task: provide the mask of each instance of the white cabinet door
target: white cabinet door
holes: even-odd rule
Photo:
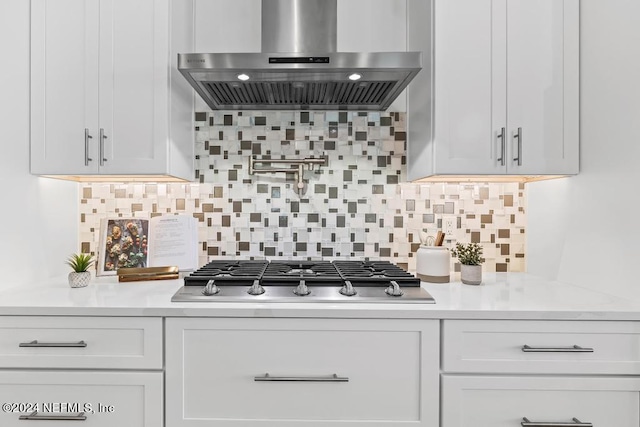
[[[369,426],[390,427],[400,425],[437,427],[438,423],[438,387],[439,321],[302,319],[166,319],[166,341],[167,427],[206,426],[253,426],[274,427],[303,425],[313,427],[340,426]]]
[[[435,4],[435,89],[434,174],[503,174],[506,170],[503,155],[502,133],[506,123],[506,52],[505,48],[506,34],[506,0],[437,0]]]
[[[100,5],[100,83],[99,124],[103,137],[103,151],[99,159],[101,174],[148,174],[161,173],[166,170],[167,158],[168,110],[168,98],[167,83],[168,79],[167,54],[169,30],[169,7],[166,0],[101,0]]]
[[[434,72],[432,81],[418,78],[409,88],[413,92],[416,84],[433,85],[434,103],[413,99],[411,93],[409,114],[410,132],[408,160],[408,175],[411,180],[434,175],[561,175],[578,173],[579,125],[579,0],[434,0]],[[421,46],[424,54],[431,54],[431,43],[417,43],[415,39],[429,39],[428,30],[419,31],[420,19],[410,14],[409,46]],[[434,127],[423,126],[425,110],[432,110]],[[430,92],[419,88],[414,91],[422,94]]]
[[[97,153],[98,83],[98,4],[97,0],[32,0],[31,8],[31,172],[35,174],[79,174],[96,173],[98,169]]]
[[[0,400],[3,404],[0,414],[0,424],[4,427],[22,427],[30,425],[47,426],[59,426],[76,425],[76,420],[84,427],[111,427],[115,426],[138,427],[163,427],[163,408],[162,373],[105,372],[39,371],[0,371]],[[21,417],[30,416],[28,420]]]
[[[177,53],[193,51],[193,8],[191,0],[58,0],[54,1],[34,0],[32,8],[31,173],[76,176],[89,175],[169,175],[185,179],[193,179],[193,159],[192,90],[176,68]]]
[[[579,0],[540,0],[536,1],[522,0],[509,0],[507,4],[508,114],[509,153],[506,171],[511,174],[574,174],[578,172],[579,118],[579,64],[578,60],[579,32]]]
[[[529,377],[472,376],[458,376],[442,375],[442,427],[511,427],[520,426],[524,418],[541,425],[572,425],[574,418],[584,423],[595,426],[636,427],[640,424],[640,380],[636,378],[548,377],[543,378]]]

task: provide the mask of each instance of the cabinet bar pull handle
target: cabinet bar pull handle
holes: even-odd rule
[[[75,348],[82,347],[87,347],[87,343],[83,340],[78,342],[39,342],[38,340],[34,340],[34,341],[22,343],[19,343],[19,347],[71,347]]]
[[[80,412],[75,415],[70,415],[64,414],[56,415],[50,414],[40,415],[39,416],[37,410],[27,415],[20,415],[19,420],[44,420],[67,421],[84,421],[88,418],[84,414],[84,412]]]
[[[500,146],[501,152],[500,156],[497,160],[503,167],[505,164],[505,137],[506,129],[507,128],[503,127],[501,129],[501,133],[497,136],[500,141]]]
[[[514,157],[513,161],[516,161],[518,166],[522,166],[522,148],[523,132],[521,127],[519,127],[517,132],[514,136],[517,140],[517,155],[518,156]]]
[[[89,139],[92,139],[92,137],[89,133],[89,129],[85,127],[85,135],[84,139],[85,147],[85,166],[88,166],[90,161],[94,161],[89,156]]]
[[[336,374],[325,376],[271,376],[267,373],[263,376],[258,376],[254,377],[254,381],[258,382],[262,381],[275,382],[348,382],[350,378],[346,377],[340,377]]]
[[[521,424],[522,427],[593,427],[593,424],[588,422],[581,422],[576,417],[572,418],[572,422],[533,422],[523,416]]]
[[[99,152],[100,160],[100,166],[104,166],[104,161],[105,163],[108,159],[104,157],[104,144],[105,146],[104,140],[108,138],[107,137],[104,132],[104,128],[100,128],[100,133],[99,137],[100,141],[99,148],[100,148]]]
[[[576,345],[569,347],[530,347],[529,345],[525,345],[521,348],[523,352],[558,352],[581,353],[590,353],[594,352],[594,348],[583,347]]]

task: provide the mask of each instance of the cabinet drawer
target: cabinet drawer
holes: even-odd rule
[[[139,427],[153,427],[162,426],[162,373],[103,372],[45,371],[32,372],[24,371],[0,372],[0,402],[3,406],[0,415],[0,425],[4,427],[23,427],[31,423],[43,426],[65,426],[77,423],[58,418],[50,421],[42,420],[42,417],[53,417],[70,416],[71,420],[79,418],[79,413],[87,419],[77,425],[84,427],[111,427],[116,426]],[[34,417],[34,422],[19,418],[27,415]]]
[[[540,321],[473,321],[453,320],[444,322],[443,337],[443,371],[448,372],[538,373],[595,374],[640,374],[640,322]]]
[[[590,423],[594,426],[637,427],[639,423],[640,380],[628,378],[549,377],[540,378],[530,377],[452,376],[442,375],[442,426],[451,427],[471,427],[480,426],[503,427],[519,427],[524,417],[533,423],[551,423],[541,425],[571,425],[573,417],[583,423]]]
[[[418,426],[438,426],[438,321],[369,320],[255,319],[167,319],[167,401],[172,403],[167,409],[167,424],[173,426],[217,426],[246,425],[276,426],[305,424],[311,426],[361,426],[365,425],[394,426],[400,422]]]
[[[104,368],[127,369],[162,369],[162,318],[72,317],[13,317],[0,317],[0,366],[7,368],[63,368],[100,369]]]

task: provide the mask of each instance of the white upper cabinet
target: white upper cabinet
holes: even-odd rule
[[[33,0],[31,11],[31,173],[53,173],[85,174],[97,172],[97,134],[98,82],[97,33],[94,23],[98,20],[98,3],[84,0],[61,0],[54,2],[43,0]]]
[[[410,85],[409,116],[408,179],[414,180],[434,175],[558,175],[578,173],[578,133],[579,97],[578,87],[579,9],[578,0],[435,0],[433,8],[410,1],[409,26],[414,29],[409,34],[409,49],[434,50],[433,76],[424,76]],[[432,34],[419,23],[432,13],[434,28]]]
[[[79,180],[84,175],[169,176],[184,179],[193,179],[192,91],[176,69],[178,51],[192,51],[192,2],[185,0],[140,0],[133,2],[125,0],[62,0],[58,1],[34,0],[32,4],[32,51],[31,172],[35,174],[76,176]]]
[[[542,1],[518,0],[507,0],[507,115],[508,143],[507,174],[578,174],[579,123],[579,9],[578,0],[546,0]]]
[[[480,174],[497,174],[505,172],[500,160],[500,141],[496,141],[506,122],[506,109],[505,26],[505,3],[488,0],[437,1],[435,12],[435,79],[435,157],[437,174],[459,174],[467,171]],[[492,3],[496,3],[497,11],[492,7]]]

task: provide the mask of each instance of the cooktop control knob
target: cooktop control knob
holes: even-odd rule
[[[349,281],[345,281],[345,282],[344,286],[340,289],[339,293],[345,296],[353,296],[357,294],[357,292],[353,287],[352,283]]]
[[[299,296],[305,296],[310,294],[311,292],[307,286],[304,280],[301,280],[299,285],[294,289],[293,293]]]
[[[202,294],[208,296],[214,295],[220,292],[220,288],[216,285],[214,280],[209,280],[205,286],[202,291]]]
[[[389,287],[385,289],[385,293],[388,295],[395,297],[399,297],[403,295],[404,293],[400,288],[399,284],[395,281],[391,281]]]
[[[261,295],[265,293],[265,289],[260,284],[258,280],[255,280],[252,285],[247,292],[248,294],[253,295]]]

